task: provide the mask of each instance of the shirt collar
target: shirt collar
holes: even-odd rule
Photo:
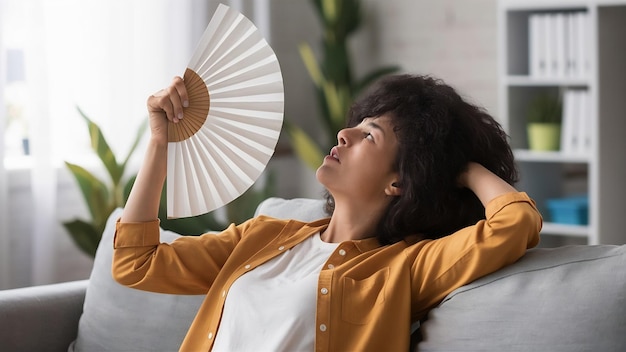
[[[364,253],[382,246],[376,237],[372,237],[360,240],[353,240],[352,242],[357,249],[362,253]],[[310,235],[314,233],[323,231],[329,225],[330,218],[321,219],[310,223],[308,225],[309,228],[312,228],[312,231],[308,234]]]

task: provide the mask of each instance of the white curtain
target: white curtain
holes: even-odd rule
[[[5,289],[10,287],[9,255],[9,243],[7,231],[7,187],[6,174],[3,166],[0,169],[0,290]],[[4,147],[5,143],[4,136],[5,131],[6,109],[0,108],[0,115],[0,160],[4,160]],[[5,106],[4,97],[4,77],[6,77],[6,60],[0,58],[0,107]],[[0,53],[5,53],[3,37],[0,35]],[[0,14],[4,13],[4,0],[0,0]]]
[[[0,264],[0,288],[6,287],[9,263],[15,263],[15,258],[11,258],[11,245],[7,235],[6,220],[15,209],[9,209],[6,174],[17,168],[29,169],[33,208],[22,210],[31,213],[30,284],[44,284],[56,281],[55,266],[59,258],[54,250],[57,239],[52,232],[60,227],[59,212],[58,186],[59,176],[65,160],[85,165],[99,165],[91,151],[85,123],[76,111],[77,105],[101,127],[116,155],[125,155],[134,137],[141,120],[146,117],[145,102],[148,95],[168,84],[174,75],[181,75],[216,3],[208,0],[0,0],[1,50],[4,57],[6,48],[17,46],[23,51],[27,101],[23,111],[29,126],[30,156],[14,160],[27,160],[27,163],[12,163],[4,151],[4,130],[0,126],[0,157],[5,166],[0,171]],[[2,83],[6,76],[3,64]],[[4,127],[4,114],[0,114],[0,118]],[[5,106],[0,92],[0,103]]]

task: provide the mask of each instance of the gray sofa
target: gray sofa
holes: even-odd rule
[[[429,316],[416,333],[421,340],[415,349],[426,351],[626,351],[626,246],[572,246],[549,249],[532,249],[518,262],[452,292]],[[114,220],[121,214],[119,208],[110,218],[95,259],[92,274],[88,280],[42,286],[0,291],[0,351],[176,351],[203,297],[199,296],[176,296],[143,292],[122,287],[111,279],[110,271]],[[256,212],[277,217],[310,220],[322,217],[322,200],[270,198],[260,205]],[[162,230],[162,241],[171,241],[179,235]]]

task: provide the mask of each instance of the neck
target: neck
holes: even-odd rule
[[[328,226],[321,236],[323,241],[331,243],[336,243],[353,240],[359,240],[376,236],[376,229],[385,209],[386,205],[374,207],[366,207],[354,204],[336,203],[334,211]]]

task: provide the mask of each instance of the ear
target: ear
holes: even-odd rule
[[[399,185],[399,183],[395,180],[389,184],[385,189],[385,194],[389,196],[399,196],[402,194],[402,190]]]

